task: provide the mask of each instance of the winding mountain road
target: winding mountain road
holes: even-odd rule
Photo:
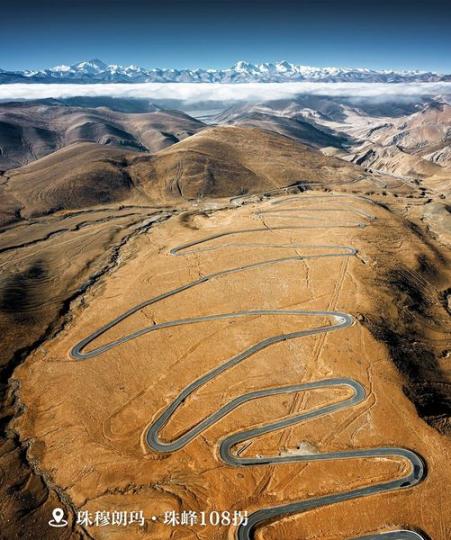
[[[307,247],[325,251],[312,255],[293,255],[226,269],[209,274],[149,299],[129,309],[92,333],[73,347],[71,357],[82,360],[93,358],[117,346],[122,345],[141,336],[166,328],[241,317],[272,316],[294,317],[299,320],[299,331],[272,335],[242,351],[189,384],[180,393],[146,430],[145,439],[149,448],[157,452],[166,453],[179,450],[226,415],[245,403],[274,395],[298,393],[314,389],[348,389],[351,395],[337,402],[271,422],[258,427],[235,432],[221,441],[219,447],[219,458],[228,465],[235,467],[275,465],[285,463],[359,459],[364,458],[400,458],[409,464],[409,471],[400,478],[351,490],[258,510],[250,514],[248,523],[239,527],[236,532],[237,540],[253,539],[256,528],[274,520],[320,507],[375,494],[413,487],[425,477],[425,468],[422,458],[411,450],[395,447],[369,448],[304,455],[295,454],[270,456],[242,457],[233,452],[233,448],[245,441],[357,405],[365,400],[365,389],[359,382],[349,378],[333,378],[253,391],[235,398],[172,441],[161,441],[158,434],[168,423],[175,412],[195,391],[229,369],[251,358],[254,354],[280,342],[342,330],[354,323],[350,314],[334,311],[281,310],[277,309],[264,310],[260,309],[216,314],[169,321],[142,328],[100,346],[86,351],[87,347],[109,330],[143,308],[213,280],[226,278],[237,272],[250,272],[257,268],[270,265],[278,267],[293,261],[354,256],[357,252],[352,246],[319,244],[315,245],[270,243],[242,245],[258,247],[294,248]],[[169,252],[175,256],[241,245],[233,243],[207,247],[209,242],[223,238],[235,238],[247,233],[255,233],[325,227],[353,228],[366,226],[375,217],[363,211],[340,207],[329,209],[308,209],[308,211],[349,211],[366,219],[366,223],[334,224],[329,223],[310,226],[297,225],[255,228],[226,231],[175,247]],[[361,540],[425,540],[421,534],[413,531],[401,529],[394,531],[380,532],[359,538]],[[305,320],[312,317],[329,319],[329,324],[305,329]],[[284,208],[277,211],[299,216],[306,209],[298,208]],[[279,204],[288,201],[302,201],[312,197],[297,196],[273,202]],[[255,213],[258,216],[275,214],[273,210]]]

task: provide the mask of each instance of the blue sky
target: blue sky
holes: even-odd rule
[[[0,11],[2,22],[0,36],[0,67],[4,69],[40,68],[97,57],[108,63],[137,64],[147,67],[227,67],[241,59],[253,62],[273,61],[285,59],[291,62],[310,65],[406,69],[425,69],[451,73],[451,3],[434,0],[382,0],[378,2],[317,0],[240,0],[158,0],[64,0],[19,1],[2,0]]]

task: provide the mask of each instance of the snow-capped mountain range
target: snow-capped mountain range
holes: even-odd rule
[[[287,62],[253,64],[241,60],[228,69],[189,69],[155,68],[147,69],[136,65],[122,66],[114,64],[108,65],[96,58],[69,66],[62,65],[43,70],[7,71],[0,69],[0,84],[15,83],[114,83],[177,82],[200,83],[237,83],[258,82],[262,83],[273,82],[376,82],[383,83],[451,81],[451,75],[422,71],[412,71],[374,70],[363,68],[340,68],[330,67],[322,68],[291,64]]]

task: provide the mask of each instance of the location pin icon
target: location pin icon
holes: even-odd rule
[[[59,508],[55,508],[52,513],[52,516],[55,522],[58,524],[61,522],[64,516],[64,512],[63,509]]]

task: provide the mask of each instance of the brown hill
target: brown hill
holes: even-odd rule
[[[298,182],[309,184],[320,184],[325,187],[342,183],[358,181],[366,176],[361,168],[338,159],[325,156],[318,151],[284,136],[254,128],[224,126],[209,128],[177,144],[154,155],[134,158],[130,167],[131,175],[152,198],[163,200],[169,197],[181,197],[189,199],[206,196],[217,197],[224,197],[247,193],[254,193],[285,186]]]
[[[220,124],[227,125],[233,125],[245,127],[255,127],[275,132],[292,138],[298,141],[316,148],[329,147],[335,147],[340,148],[350,143],[351,139],[344,134],[336,132],[326,126],[322,126],[316,122],[313,118],[307,118],[301,114],[297,113],[287,104],[286,108],[278,109],[270,103],[258,105],[245,105],[238,107],[232,107],[217,118]]]
[[[21,168],[8,172],[6,182],[0,187],[2,203],[0,209],[2,213],[0,223],[4,224],[20,217],[24,218],[51,213],[59,210],[81,208],[125,199],[131,195],[132,185],[126,169],[123,150],[91,143],[77,143],[64,148]]]
[[[451,138],[451,106],[445,103],[435,102],[418,112],[372,128],[361,137],[376,147],[387,149],[397,149],[404,153],[421,158],[446,168],[451,168],[451,154],[450,150]],[[419,168],[416,174],[413,168],[412,176],[424,176],[424,170],[426,166],[417,160]],[[396,168],[396,159],[392,165]],[[398,153],[393,150],[393,155]]]
[[[204,128],[204,124],[179,111],[159,111],[144,113],[125,113],[111,110],[105,107],[93,108],[74,107],[55,104],[50,105],[9,103],[0,106],[0,170],[7,170],[30,162],[75,142],[95,142],[101,144],[124,147],[128,149],[155,152],[179,141]]]
[[[205,197],[229,197],[249,193],[256,193],[300,183],[327,188],[363,181],[374,188],[371,177],[356,165],[327,155],[284,136],[254,128],[229,127],[209,128],[153,155],[92,143],[75,143],[23,167],[5,173],[0,188],[2,196],[2,223],[63,210],[81,208],[122,201],[172,204],[181,199],[189,200]]]
[[[410,154],[399,147],[395,145],[389,146],[384,146],[377,144],[368,144],[360,148],[353,158],[353,162],[364,167],[371,168],[402,176],[420,178],[427,178],[436,174],[440,174],[444,170],[440,166],[427,160],[416,154]]]
[[[397,121],[373,133],[377,136],[377,142],[386,146],[395,144],[401,147],[410,153],[418,152],[423,153],[426,148],[430,148],[442,144],[449,144],[451,141],[451,134],[450,130],[451,122],[451,106],[445,103],[434,103],[426,107],[420,111],[409,116],[398,119]]]

